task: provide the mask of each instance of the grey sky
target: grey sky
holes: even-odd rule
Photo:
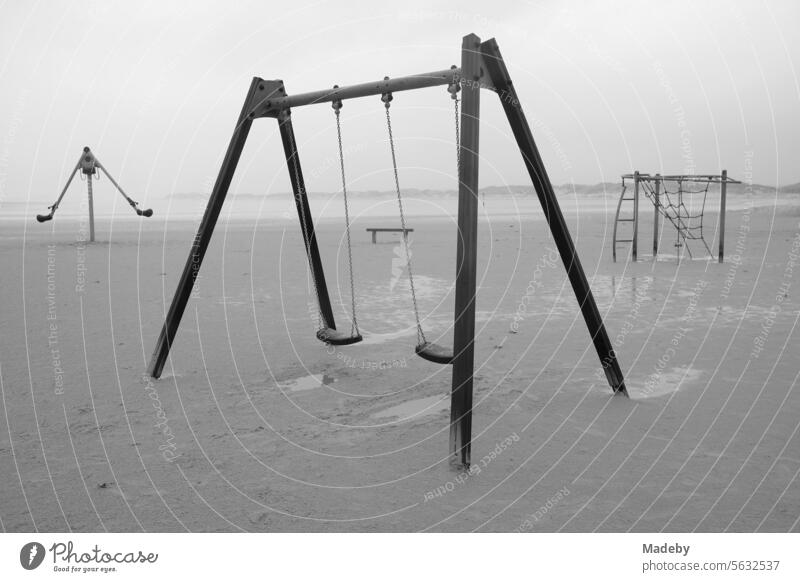
[[[339,2],[310,2],[3,2],[0,12],[0,200],[53,202],[84,145],[88,145],[135,199],[156,199],[173,192],[209,191],[252,76],[283,79],[290,93],[444,68],[458,62],[461,36],[469,32],[498,39],[554,183],[617,181],[619,174],[630,170],[710,173],[726,167],[734,178],[742,175],[747,151],[753,151],[753,180],[772,185],[800,181],[800,93],[798,77],[800,5],[796,2],[674,2],[652,1],[574,2]],[[455,163],[451,104],[444,87],[396,95],[392,108],[405,187],[452,188]],[[379,97],[347,102],[342,112],[352,189],[392,189],[383,113]],[[334,119],[329,104],[299,109],[293,117],[310,190],[337,189]],[[274,120],[257,121],[232,188],[238,192],[284,191],[289,188]],[[481,176],[483,185],[526,183],[524,171],[495,97],[486,92],[482,103]]]

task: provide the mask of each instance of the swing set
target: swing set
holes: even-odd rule
[[[40,214],[36,216],[37,221],[41,223],[52,220],[76,173],[80,172],[82,176],[86,175],[88,194],[88,200],[90,235],[90,241],[95,242],[93,198],[93,177],[99,180],[100,174],[98,170],[102,171],[134,210],[138,216],[149,217],[153,215],[152,209],[140,209],[137,202],[127,195],[87,146],[83,148],[83,152],[68,179],[66,184],[56,202],[48,208],[50,212],[45,215]]]
[[[459,181],[454,327],[454,345],[446,347],[427,340],[421,322],[408,243],[404,238],[409,285],[415,317],[417,340],[415,352],[426,361],[452,366],[449,461],[456,466],[468,467],[470,462],[472,423],[476,288],[480,98],[481,89],[488,89],[498,95],[564,265],[594,346],[613,392],[627,395],[624,378],[542,160],[495,39],[483,42],[473,33],[462,38],[461,66],[433,72],[299,94],[287,95],[282,80],[253,79],[219,173],[148,367],[148,374],[157,379],[162,373],[253,121],[264,117],[277,119],[318,307],[319,328],[315,336],[324,343],[340,346],[355,344],[363,340],[358,326],[350,228],[350,219],[342,140],[341,111],[346,100],[379,95],[384,106],[401,229],[407,230],[390,109],[394,93],[431,87],[446,86],[454,105],[457,169]],[[336,328],[300,163],[291,117],[292,109],[320,103],[331,103],[335,114],[342,185],[351,296],[351,320],[349,330]]]

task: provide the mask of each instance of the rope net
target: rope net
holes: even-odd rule
[[[645,180],[638,181],[642,191],[658,210],[673,226],[677,232],[676,247],[685,246],[688,253],[692,255],[687,241],[701,241],[710,256],[714,256],[704,236],[704,217],[708,192],[712,180],[698,180],[685,177],[677,177],[672,179],[662,178],[657,181]],[[627,186],[626,182],[623,178],[623,197]]]

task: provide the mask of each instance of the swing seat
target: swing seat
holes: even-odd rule
[[[338,346],[354,344],[360,342],[363,338],[360,334],[352,335],[350,333],[326,327],[318,331],[316,335],[317,338],[324,343]]]
[[[431,362],[445,365],[452,364],[454,359],[453,350],[442,346],[435,343],[427,341],[416,346],[415,350],[416,354],[422,358]]]

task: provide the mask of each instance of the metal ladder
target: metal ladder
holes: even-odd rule
[[[634,262],[637,260],[638,248],[637,249],[638,229],[638,180],[634,180],[633,196],[626,196],[627,187],[624,176],[622,191],[617,206],[615,216],[613,232],[613,240],[612,253],[613,261],[616,262],[617,258],[617,243],[632,243],[631,254]],[[619,233],[619,227],[620,223],[633,223],[633,232],[630,234],[631,238],[618,239]],[[629,201],[633,202],[632,216],[628,217],[620,217],[623,201]]]

